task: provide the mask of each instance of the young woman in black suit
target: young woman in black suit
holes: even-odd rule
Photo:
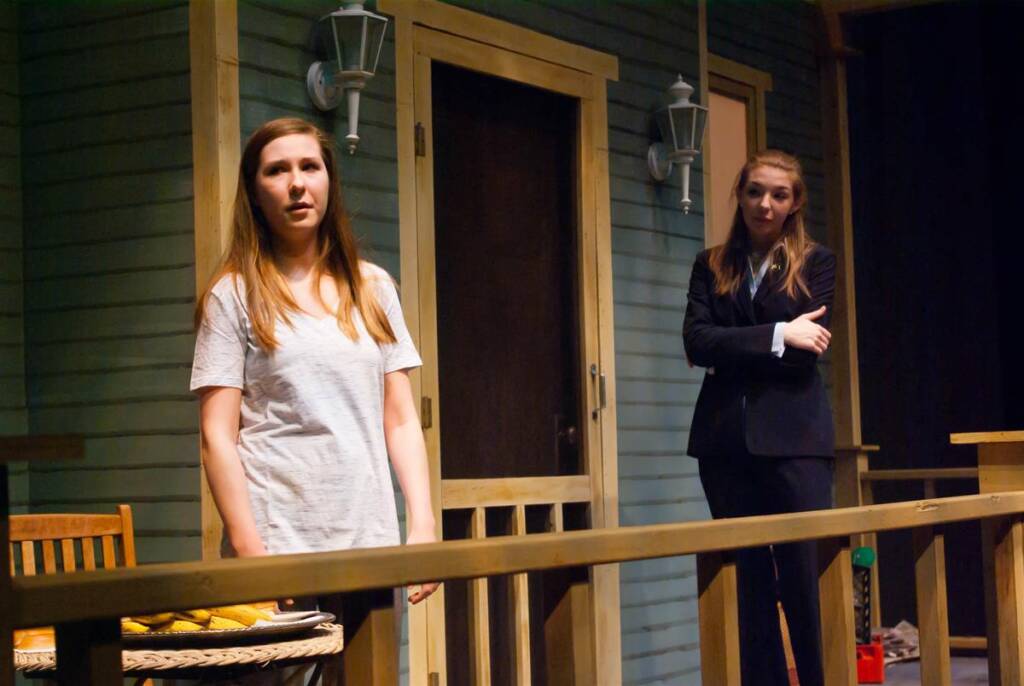
[[[699,253],[692,271],[683,331],[685,350],[691,364],[707,368],[691,425],[688,454],[699,459],[699,474],[714,518],[760,515],[831,508],[832,498],[833,423],[825,389],[815,363],[831,342],[828,327],[835,282],[835,256],[808,236],[803,223],[807,192],[798,160],[784,153],[770,150],[756,154],[741,168],[735,188],[737,208],[726,243]],[[742,683],[746,685],[789,685],[776,603],[780,598],[785,611],[801,686],[823,685],[815,542],[748,549],[737,553]]]

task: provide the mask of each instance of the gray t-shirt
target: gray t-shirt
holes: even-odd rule
[[[388,463],[383,424],[384,374],[422,365],[405,325],[394,283],[385,270],[364,262],[365,285],[374,289],[398,342],[379,346],[367,332],[357,311],[353,316],[360,338],[355,342],[345,336],[332,315],[321,319],[302,313],[291,314],[291,327],[279,321],[274,329],[279,348],[269,355],[257,343],[244,299],[244,285],[239,277],[224,276],[212,289],[197,338],[190,389],[222,385],[242,389],[241,420],[238,450],[247,479],[249,497],[259,533],[269,553],[310,552],[400,544],[393,485]]]

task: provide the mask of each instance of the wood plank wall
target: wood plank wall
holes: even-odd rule
[[[707,3],[709,52],[770,73],[773,78],[773,91],[766,93],[766,111],[768,146],[795,154],[801,161],[808,188],[809,207],[806,213],[808,230],[816,241],[828,245],[820,95],[817,55],[819,25],[815,5],[799,0],[785,0],[769,3],[752,3],[741,0],[716,0]],[[822,376],[831,392],[830,352],[818,363]]]
[[[24,355],[23,279],[20,118],[18,64],[18,27],[17,6],[11,1],[0,2],[0,435],[21,435],[27,432],[27,412],[25,398]],[[10,464],[9,468],[11,512],[25,512],[28,500],[28,477],[26,464]]]
[[[194,339],[190,320],[194,299],[188,19],[187,1],[86,3],[21,3],[19,16],[24,223],[26,374],[31,433],[75,432],[87,437],[85,461],[35,467],[30,476],[33,511],[111,511],[119,501],[133,505],[139,562],[194,559],[200,556],[199,485],[196,405],[187,388]]]
[[[678,172],[669,185],[653,184],[645,166],[652,110],[668,102],[667,89],[678,73],[695,86],[699,80],[697,3],[571,3],[543,0],[527,3],[461,1],[457,4],[569,41],[618,56],[621,80],[608,83],[608,106],[618,412],[620,519],[622,526],[701,519],[708,516],[694,461],[684,456],[690,418],[701,378],[683,359],[681,337],[682,313],[692,261],[703,245],[702,187],[700,161],[690,175],[695,209],[686,217],[677,209],[679,197]],[[699,671],[695,565],[692,557],[629,563],[621,567],[623,684],[694,683]]]

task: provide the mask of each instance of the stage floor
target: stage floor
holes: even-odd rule
[[[953,657],[951,662],[952,680],[952,686],[979,686],[988,684],[987,660],[983,657]],[[920,676],[920,663],[915,661],[892,664],[885,670],[885,686],[917,686],[921,685]]]

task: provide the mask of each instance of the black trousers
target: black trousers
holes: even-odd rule
[[[801,686],[824,686],[818,592],[817,543],[811,541],[740,550],[736,552],[739,617],[741,672],[743,686],[789,686],[776,600],[782,600]],[[830,508],[832,501],[832,460],[828,458],[802,457],[780,458],[751,455],[741,448],[734,455],[699,459],[699,473],[712,515],[715,519],[795,512]]]

